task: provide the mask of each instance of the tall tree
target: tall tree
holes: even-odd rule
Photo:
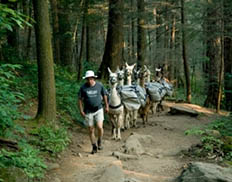
[[[61,64],[68,67],[72,70],[73,69],[72,60],[72,48],[73,44],[72,35],[72,26],[71,22],[72,14],[71,7],[70,9],[71,3],[68,1],[62,1],[62,3],[59,3],[58,20],[59,18],[59,34],[60,50],[60,56]]]
[[[55,60],[54,58],[56,64],[60,64],[61,60],[60,62],[60,48],[59,31],[59,26],[58,9],[58,4],[57,0],[50,0],[52,15],[52,23],[53,27],[52,25],[53,31],[53,42],[54,52],[53,50],[55,57],[54,55]]]
[[[105,49],[102,62],[99,69],[99,77],[103,79],[107,79],[108,78],[108,74],[107,67],[111,67],[109,68],[113,71],[115,71],[117,67],[122,65],[122,59],[123,39],[123,0],[109,0],[109,8],[108,27],[107,38],[105,46]]]
[[[85,53],[87,52],[86,33],[87,28],[86,23],[86,19],[88,12],[88,0],[84,0],[83,14],[82,17],[82,25],[81,38],[80,53],[78,61],[78,72],[77,79],[80,80],[81,80],[82,70],[83,72],[83,66],[84,58],[86,58]]]
[[[33,0],[34,13],[36,22],[35,25],[36,43],[38,71],[38,109],[36,118],[40,121],[54,121],[56,116],[56,102],[55,83],[54,76],[53,57],[51,41],[51,34],[49,18],[48,4],[47,0]]]
[[[225,98],[226,108],[228,111],[232,111],[232,36],[231,32],[232,26],[232,14],[231,10],[232,6],[232,2],[229,0],[224,0],[224,26],[225,30],[224,41],[224,62],[225,60],[224,69],[224,84]]]
[[[187,52],[186,43],[185,26],[185,15],[184,6],[185,4],[184,0],[181,0],[181,16],[182,32],[182,54],[184,66],[185,77],[186,81],[186,92],[187,90],[186,99],[189,104],[191,101],[191,90],[190,75],[189,66],[187,56],[186,50]]]
[[[207,56],[209,59],[210,64],[209,64],[208,85],[208,90],[207,97],[204,104],[207,107],[213,107],[217,106],[218,102],[218,94],[220,90],[219,84],[220,80],[220,70],[222,55],[222,47],[221,16],[221,4],[222,3],[217,0],[208,0],[207,15],[206,19],[207,33]]]
[[[146,39],[145,22],[145,4],[144,0],[137,0],[138,18],[138,31],[137,33],[138,37],[137,41],[138,57],[138,67],[140,67],[144,66],[145,62],[146,54],[146,43],[147,45]]]

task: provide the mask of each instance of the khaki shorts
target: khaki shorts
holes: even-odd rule
[[[86,126],[94,126],[95,123],[93,122],[103,122],[104,118],[104,115],[103,108],[100,109],[94,113],[90,113],[85,115],[85,122]]]

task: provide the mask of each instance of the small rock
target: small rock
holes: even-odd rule
[[[78,153],[77,156],[81,158],[83,157],[81,153]]]
[[[81,148],[83,147],[79,144],[77,144],[77,147]]]
[[[141,182],[139,180],[132,178],[127,178],[123,181],[126,182]]]
[[[159,154],[155,156],[158,160],[159,159],[163,158],[163,155],[161,154]]]
[[[57,163],[47,163],[47,169],[48,171],[60,168],[60,165]]]

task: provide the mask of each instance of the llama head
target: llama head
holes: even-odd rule
[[[118,74],[117,73],[113,73],[108,66],[109,77],[109,81],[111,85],[113,85],[117,84],[118,78]]]
[[[140,68],[138,76],[140,79],[144,79],[147,78],[150,72],[145,64],[144,66]]]
[[[127,77],[132,76],[133,70],[136,65],[136,63],[132,65],[128,65],[126,61],[125,66],[125,72]]]
[[[124,70],[122,69],[121,71],[118,67],[117,72],[118,80],[124,80]]]

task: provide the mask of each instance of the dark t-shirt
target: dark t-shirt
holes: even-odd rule
[[[81,99],[83,101],[84,105],[84,112],[87,113],[93,113],[102,108],[102,98],[105,94],[106,96],[106,91],[101,83],[97,82],[96,83],[93,87],[90,86],[86,83],[81,87],[79,93],[78,92],[79,99]]]

